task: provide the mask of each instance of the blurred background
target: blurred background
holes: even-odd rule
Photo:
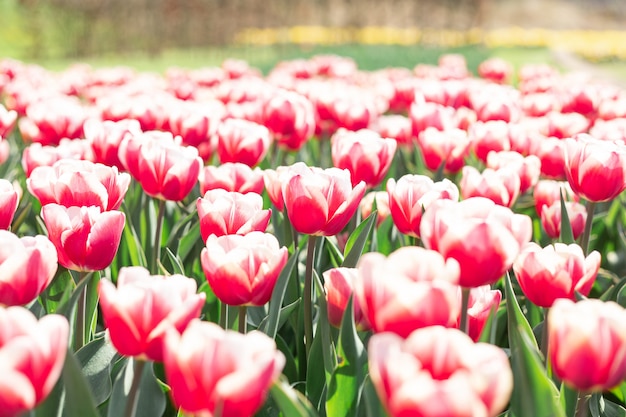
[[[597,62],[614,71],[621,71],[621,61],[626,60],[626,35],[621,32],[626,21],[626,1],[620,0],[282,0],[0,0],[0,56],[39,63],[55,69],[76,61],[85,61],[97,66],[127,64],[142,69],[161,70],[171,65],[194,67],[217,64],[227,57],[241,58],[266,71],[279,60],[310,56],[319,53],[337,53],[354,57],[361,67],[412,66],[417,62],[432,62],[443,51],[459,52],[467,56],[470,67],[488,56],[501,55],[514,61],[541,62],[552,59],[552,51],[568,51],[578,57]]]

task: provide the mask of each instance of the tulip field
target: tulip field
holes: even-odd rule
[[[194,69],[171,68],[162,74],[139,72],[126,67],[93,68],[79,64],[57,72],[11,59],[0,60],[0,417],[344,417],[608,417],[626,416],[626,250],[624,194],[626,187],[626,92],[617,86],[579,73],[564,73],[546,64],[526,64],[517,69],[501,58],[484,59],[473,74],[461,54],[441,54],[438,64],[364,71],[350,58],[332,55],[282,61],[265,74],[242,60],[227,59],[219,66]]]

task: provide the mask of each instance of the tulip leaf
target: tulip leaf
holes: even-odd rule
[[[560,398],[561,404],[564,410],[567,417],[574,417],[575,415],[578,397],[578,391],[571,388],[562,382],[560,390]]]
[[[185,261],[192,251],[195,245],[202,243],[202,238],[200,232],[200,222],[195,222],[191,227],[180,240],[179,243],[177,253],[180,258]]]
[[[299,299],[285,306],[280,309],[277,330],[280,329],[289,318],[297,309],[300,303],[301,299]],[[266,331],[269,321],[269,314],[260,321],[260,323],[257,329],[267,334]]]
[[[373,384],[369,375],[367,375],[363,383],[363,387],[362,389],[365,408],[365,413],[366,417],[383,417],[388,415],[385,410]]]
[[[328,387],[326,407],[327,415],[332,416],[356,416],[358,411],[361,397],[361,389],[365,376],[365,367],[367,363],[367,356],[364,346],[357,333],[354,318],[353,298],[351,296],[343,315],[337,350],[338,364],[333,372]]]
[[[122,242],[126,245],[127,252],[133,265],[138,266],[142,266],[146,267],[148,265],[143,247],[135,229],[130,221],[128,221],[129,217],[127,215],[127,220],[124,227],[123,232]]]
[[[563,191],[561,188],[560,192],[561,212],[561,221],[560,238],[561,242],[566,244],[570,244],[575,242],[573,235],[572,229],[563,195]]]
[[[608,400],[604,399],[602,395],[597,393],[592,395],[589,401],[589,408],[593,417],[626,417],[626,409],[623,407]]]
[[[342,265],[344,267],[356,267],[358,261],[364,249],[369,236],[373,229],[377,216],[377,212],[373,211],[367,219],[360,223],[352,233],[348,239],[344,253],[346,254]]]
[[[62,378],[65,390],[64,407],[63,417],[100,417],[97,411],[93,395],[89,388],[90,386],[83,373],[79,362],[72,352],[68,350],[65,361],[62,374]]]
[[[83,373],[88,381],[95,398],[94,399],[97,405],[104,403],[109,397],[112,391],[112,383],[110,375],[111,367],[111,363],[116,355],[116,350],[104,337],[100,337],[87,344],[76,353],[76,357],[81,365]]]
[[[136,410],[135,417],[155,417],[163,415],[166,407],[166,398],[154,374],[152,362],[143,362],[143,365],[134,358],[127,361],[124,371],[119,373],[115,381],[112,394],[109,401],[108,413],[108,417],[117,417],[125,415],[124,411],[128,400],[132,384],[135,377],[141,378],[138,386],[138,391],[136,401]],[[141,375],[134,375],[140,369]]]
[[[298,260],[299,250],[296,250],[290,257],[278,278],[272,293],[269,306],[269,313],[267,319],[267,325],[264,331],[270,338],[274,339],[278,330],[280,322],[280,314],[286,290],[294,268]]]
[[[559,394],[554,384],[548,375],[542,360],[532,329],[521,310],[512,287],[509,275],[507,273],[505,280],[506,301],[508,316],[508,327],[509,343],[511,350],[511,362],[514,379],[514,387],[511,399],[511,412],[517,416],[531,415],[535,417],[564,417],[564,412],[559,400]]]
[[[272,397],[282,412],[283,417],[318,417],[318,415],[314,408],[306,397],[301,393],[290,386],[286,380],[282,379],[273,384],[270,391]]]
[[[333,267],[339,267],[344,261],[343,255],[335,243],[327,237],[325,237],[325,243],[324,247],[326,248],[330,258]]]
[[[60,312],[68,302],[71,296],[74,283],[73,285],[71,274],[64,268],[59,268],[52,282],[44,292],[40,295],[40,300],[44,309],[48,314],[52,314],[56,313],[63,314]]]
[[[173,254],[169,247],[165,247],[165,251],[169,259],[170,259],[173,270],[172,272],[175,274],[185,275],[184,266],[183,268],[182,261],[177,256]]]

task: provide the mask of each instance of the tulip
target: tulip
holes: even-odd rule
[[[54,277],[57,270],[57,253],[53,244],[44,236],[39,235],[34,237],[28,236],[20,238],[8,231],[0,230],[0,304],[10,306],[27,304],[37,297],[50,283]]]
[[[125,356],[140,357],[159,362],[163,361],[163,352],[166,333],[170,328],[180,332],[184,331],[192,319],[199,317],[206,298],[204,293],[196,294],[197,286],[195,280],[177,274],[169,276],[151,275],[148,270],[142,267],[125,267],[120,269],[117,281],[117,288],[108,280],[100,280],[98,289],[103,318],[113,345],[118,352]]]
[[[459,195],[458,189],[454,183],[447,179],[435,183],[429,177],[422,175],[415,175],[407,174],[400,178],[397,182],[392,178],[387,181],[387,190],[389,197],[389,206],[392,218],[396,226],[401,233],[416,237],[420,236],[419,232],[423,211],[433,202],[439,199],[447,199],[458,201]]]
[[[486,162],[489,152],[494,151],[498,152],[510,150],[511,146],[509,135],[509,124],[501,120],[496,121],[478,122],[472,125],[468,132],[472,149],[476,155],[481,161]]]
[[[626,151],[619,145],[596,139],[588,135],[579,135],[574,139],[566,139],[566,170],[565,168],[567,178],[573,191],[591,202],[600,202],[612,200],[626,188]]]
[[[7,138],[12,131],[16,123],[18,115],[17,111],[13,110],[9,110],[2,104],[0,104],[0,137]]]
[[[108,121],[102,121],[95,119],[89,119],[83,126],[85,137],[93,151],[95,161],[109,166],[116,167],[120,169],[124,168],[118,154],[120,143],[127,137],[141,134],[140,124],[137,120],[125,119],[118,122]]]
[[[561,380],[571,387],[586,392],[598,392],[608,390],[620,384],[626,377],[626,311],[616,303],[590,299],[575,303],[567,298],[555,301],[549,313],[548,322],[548,330],[549,338],[548,355],[553,372]]]
[[[237,192],[245,194],[251,192],[262,194],[264,187],[264,183],[263,172],[258,168],[253,169],[246,165],[241,163],[229,163],[224,163],[219,166],[206,166],[202,168],[199,175],[200,192],[203,196],[208,190],[219,189]]]
[[[358,265],[358,279],[354,281],[356,297],[372,329],[376,332],[390,331],[406,338],[413,330],[431,325],[455,326],[460,313],[460,304],[457,293],[458,289],[459,264],[453,259],[447,261],[436,252],[413,246],[408,246],[397,250],[387,257],[378,253],[368,253],[363,255]]]
[[[441,131],[452,129],[454,126],[454,109],[435,103],[423,101],[423,96],[421,99],[417,98],[411,105],[409,113],[409,118],[411,119],[412,125],[413,136],[417,137],[424,131],[429,128],[432,128]]]
[[[548,113],[545,117],[547,124],[546,136],[553,137],[560,139],[573,137],[574,136],[586,132],[590,126],[590,121],[583,115],[576,113],[564,113],[556,111]]]
[[[130,175],[126,173],[119,173],[117,168],[85,161],[72,160],[59,160],[50,167],[44,166],[35,168],[27,180],[27,186],[29,190],[40,202],[42,206],[52,203],[56,203],[65,207],[78,206],[97,206],[103,211],[117,210],[121,205],[130,184]]]
[[[422,240],[426,247],[440,252],[446,259],[453,258],[457,260],[461,269],[459,284],[466,289],[496,282],[512,265],[524,244],[530,241],[532,234],[532,222],[528,216],[513,213],[510,209],[497,205],[492,201],[482,197],[473,197],[458,203],[447,200],[438,200],[427,209],[422,219],[420,231]]]
[[[22,154],[22,166],[28,178],[35,168],[41,166],[51,166],[56,162],[62,159],[89,160],[93,160],[92,150],[87,140],[77,139],[71,140],[64,137],[57,146],[43,146],[39,143],[33,143],[26,147]]]
[[[282,186],[282,192],[289,220],[296,231],[305,234],[320,236],[332,236],[340,232],[347,224],[356,211],[359,203],[364,195],[366,184],[362,182],[353,187],[351,183],[349,171],[336,168],[329,168],[325,170],[307,167],[304,163],[298,162],[290,167],[285,175],[285,181]]]
[[[517,171],[508,167],[495,170],[488,168],[481,173],[475,168],[471,166],[465,166],[462,171],[462,176],[460,185],[462,198],[466,199],[473,197],[486,197],[498,204],[509,208],[513,206],[520,192],[520,186],[521,182]]]
[[[379,133],[381,137],[395,139],[398,145],[408,149],[412,148],[414,144],[412,130],[411,121],[407,116],[395,115],[384,115],[379,117],[369,128]]]
[[[256,331],[244,335],[236,332],[224,330],[214,323],[193,320],[182,335],[172,331],[167,334],[165,346],[165,371],[167,383],[171,387],[174,404],[189,414],[213,416],[217,415],[233,417],[251,417],[265,401],[270,387],[277,379],[285,364],[285,357],[276,347],[275,342],[264,334]]]
[[[450,129],[443,131],[428,127],[418,137],[417,141],[421,151],[425,165],[430,170],[434,172],[438,171],[443,164],[445,173],[456,173],[465,165],[464,160],[469,152],[470,141],[466,132],[460,129]]]
[[[211,234],[218,236],[233,234],[244,235],[253,231],[265,232],[270,220],[272,210],[262,210],[263,200],[259,194],[253,193],[244,194],[226,191],[222,189],[208,190],[202,198],[198,198],[196,206],[200,220],[200,230],[204,243]]]
[[[379,115],[374,100],[370,91],[345,85],[336,87],[343,88],[343,92],[336,91],[334,99],[329,104],[329,108],[331,115],[331,119],[338,128],[344,128],[350,131],[356,131],[367,128],[371,122]]]
[[[207,238],[206,245],[201,254],[201,262],[207,281],[218,299],[227,304],[235,306],[262,306],[270,300],[276,281],[287,261],[288,251],[286,247],[279,247],[278,241],[273,235],[254,231],[244,235],[227,235],[219,237],[212,235]]]
[[[280,166],[275,169],[267,169],[263,170],[263,178],[266,191],[269,198],[273,205],[281,212],[284,208],[284,202],[282,194],[282,188],[281,175],[285,175],[288,170],[288,166]]]
[[[206,161],[212,156],[215,150],[215,143],[214,136],[223,117],[225,117],[226,111],[224,104],[217,100],[206,100],[201,103],[192,101],[174,101],[167,117],[168,124],[167,128],[175,137],[180,136],[183,145],[197,148],[202,159]]]
[[[23,137],[26,142],[37,142],[43,145],[57,145],[63,137],[73,139],[81,137],[83,133],[83,124],[87,117],[87,113],[86,109],[76,97],[57,95],[55,97],[39,100],[28,105],[26,109],[26,117],[21,118],[18,122],[19,129]]]
[[[548,137],[538,142],[538,147],[532,152],[541,160],[541,172],[542,176],[552,179],[559,180],[566,180],[565,167],[565,142],[554,137]]]
[[[315,130],[315,117],[313,105],[306,97],[294,92],[283,90],[279,90],[267,99],[263,108],[263,113],[262,117],[263,123],[270,131],[273,135],[279,146],[291,150],[299,150],[304,144],[313,134]]]
[[[351,173],[352,186],[355,187],[359,182],[364,181],[368,187],[375,187],[381,182],[390,168],[397,145],[395,139],[381,138],[379,134],[367,129],[351,132],[340,128],[331,138],[331,153],[334,166],[341,169],[346,169]]]
[[[9,230],[19,203],[19,195],[12,183],[5,179],[0,179],[0,230]]]
[[[549,206],[544,205],[542,209],[540,220],[543,227],[548,237],[555,239],[561,238],[562,212],[560,200]],[[582,235],[588,215],[586,207],[580,203],[572,202],[565,202],[566,209],[573,237],[575,240]]]
[[[581,247],[576,244],[567,245],[562,243],[558,243],[542,248],[534,242],[529,242],[523,249],[513,265],[513,269],[523,291],[527,298],[537,306],[548,308],[552,306],[557,299],[565,298],[575,301],[577,293],[587,296],[590,292],[600,267],[601,257],[600,252],[594,251],[585,257]]]
[[[270,131],[264,126],[247,120],[239,119],[227,119],[218,126],[217,133],[218,140],[217,151],[219,158],[222,163],[230,162],[233,163],[238,162],[252,167],[260,163],[266,155],[271,143]]]
[[[68,346],[69,326],[68,321],[62,316],[53,314],[45,316],[38,321],[33,314],[23,307],[0,307],[0,371],[3,375],[0,379],[0,417],[14,417],[34,408],[39,404],[50,394],[61,374]]]
[[[365,195],[359,204],[359,209],[361,214],[361,218],[364,219],[368,218],[372,213],[375,207],[377,213],[376,226],[378,227],[390,216],[389,201],[389,197],[387,191],[371,191]]]
[[[478,73],[480,77],[499,84],[505,84],[509,82],[514,71],[514,69],[511,63],[500,58],[490,58],[480,63],[478,67]]]
[[[490,315],[496,312],[500,304],[502,297],[502,293],[498,290],[491,290],[489,285],[472,288],[469,294],[467,315],[468,317],[468,334],[474,342],[478,342],[482,334],[485,325]],[[459,304],[461,301],[462,291],[458,291],[459,297]],[[460,316],[457,325],[460,325]]]
[[[557,202],[560,202],[561,192],[565,201],[579,202],[580,198],[578,195],[573,192],[568,182],[564,181],[545,180],[541,180],[534,186],[533,195],[535,202],[535,207],[537,215],[540,217],[544,206],[550,206]]]
[[[85,207],[64,207],[54,203],[43,206],[41,214],[48,232],[49,238],[54,245],[57,251],[59,263],[66,268],[78,271],[90,271],[101,270],[110,265],[117,252],[125,222],[125,214],[119,211],[102,212],[97,206]]]
[[[508,168],[516,171],[520,179],[520,194],[524,193],[535,185],[539,180],[541,172],[541,161],[534,155],[523,157],[520,153],[511,151],[507,152],[496,152],[492,151],[487,154],[487,167],[496,170],[503,168]]]
[[[198,156],[197,148],[180,146],[180,139],[175,139],[170,132],[151,131],[124,139],[119,146],[119,157],[123,164],[133,177],[140,183],[146,194],[162,200],[175,201],[182,201],[191,191],[198,180],[202,161]]]
[[[418,416],[431,417],[495,417],[506,407],[513,389],[513,376],[506,354],[498,347],[483,343],[474,344],[470,338],[456,329],[446,329],[439,325],[413,331],[406,340],[394,334],[389,333],[375,334],[369,341],[368,351],[370,376],[380,398],[390,417]]]
[[[340,328],[345,311],[350,297],[353,297],[353,307],[355,323],[360,330],[368,330],[370,327],[363,313],[359,303],[359,299],[355,297],[354,289],[355,285],[355,281],[359,279],[358,270],[354,268],[339,267],[329,269],[323,273],[324,281],[324,287],[326,294],[327,300],[328,320],[331,325]]]

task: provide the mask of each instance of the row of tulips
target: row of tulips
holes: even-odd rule
[[[172,69],[163,77],[120,68],[95,70],[80,65],[58,74],[10,60],[0,61],[0,160],[0,371],[0,416],[381,416],[587,416],[626,415],[626,339],[622,192],[626,187],[626,95],[617,87],[593,82],[579,75],[562,75],[548,66],[522,67],[517,88],[509,84],[513,67],[497,58],[483,62],[474,78],[459,55],[446,55],[437,66],[363,72],[348,58],[325,56],[279,63],[266,77],[241,61],[225,61],[222,67],[193,70]]]

